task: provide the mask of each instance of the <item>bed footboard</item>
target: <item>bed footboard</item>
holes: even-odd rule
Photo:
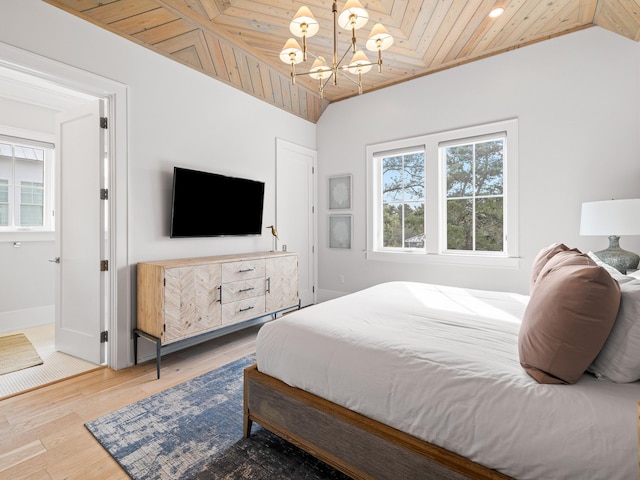
[[[293,388],[274,378],[259,372],[255,364],[244,371],[244,436],[249,438],[253,421],[353,478],[360,479],[414,479],[418,480],[443,479],[509,479],[509,477],[441,448],[428,443],[301,390]]]

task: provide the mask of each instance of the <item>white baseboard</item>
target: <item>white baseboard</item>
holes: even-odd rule
[[[49,305],[47,306],[37,307],[12,311],[0,312],[0,333],[12,332],[18,330],[47,324],[54,323],[55,319],[55,305]]]

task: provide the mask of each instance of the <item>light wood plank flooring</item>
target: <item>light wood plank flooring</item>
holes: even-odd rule
[[[24,333],[43,360],[43,364],[25,369],[5,374],[0,376],[0,400],[23,392],[95,369],[100,366],[55,350],[55,324],[46,324],[40,326],[28,328],[5,334],[18,333]]]
[[[127,479],[127,475],[84,427],[84,423],[249,354],[255,352],[255,339],[259,327],[251,327],[163,357],[162,362],[161,378],[157,381],[155,361],[118,371],[104,368],[0,401],[0,479]]]

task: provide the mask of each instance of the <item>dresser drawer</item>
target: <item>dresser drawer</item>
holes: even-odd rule
[[[265,279],[263,277],[246,280],[241,280],[233,282],[223,283],[222,290],[221,300],[223,304],[230,303],[253,297],[265,295]]]
[[[256,259],[254,260],[247,260],[223,263],[222,266],[222,281],[223,283],[260,277],[264,277],[265,273],[265,259]]]
[[[222,321],[223,325],[233,324],[241,321],[259,317],[265,313],[265,295],[249,298],[235,302],[223,304],[222,307]]]

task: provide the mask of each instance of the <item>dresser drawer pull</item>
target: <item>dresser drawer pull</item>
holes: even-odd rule
[[[251,287],[249,288],[241,289],[237,292],[241,293],[253,290],[255,289],[255,287]]]
[[[250,272],[255,270],[255,268],[250,268],[246,269],[242,269],[237,272],[239,273],[245,273]]]
[[[243,309],[239,309],[239,312],[244,312],[250,310],[254,308],[253,306],[249,306],[249,307]]]

